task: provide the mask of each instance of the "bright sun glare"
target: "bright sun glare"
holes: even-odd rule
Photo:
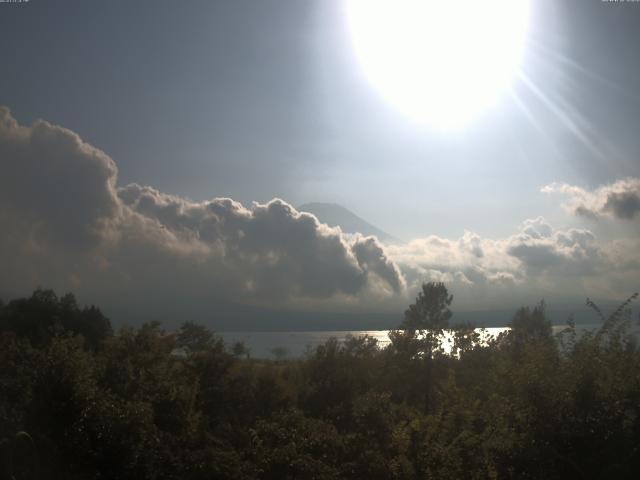
[[[398,109],[421,123],[440,129],[460,128],[493,104],[508,87],[520,63],[528,25],[529,5],[528,0],[346,0],[348,19],[355,49],[365,74],[384,98]]]

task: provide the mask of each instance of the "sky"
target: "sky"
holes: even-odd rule
[[[592,0],[532,1],[520,72],[493,105],[459,130],[443,131],[417,122],[385,101],[359,64],[343,0],[303,1],[32,1],[0,4],[0,28],[6,41],[0,83],[0,188],[0,257],[7,266],[0,275],[0,290],[5,297],[42,286],[79,292],[80,298],[106,306],[108,312],[132,311],[135,305],[159,296],[208,318],[224,304],[314,311],[402,311],[423,281],[445,280],[463,310],[499,308],[546,298],[557,304],[584,303],[584,297],[619,300],[640,288],[640,83],[640,3]],[[392,245],[335,231],[296,211],[295,207],[308,202],[338,203],[400,240]],[[469,72],[470,87],[481,72]],[[159,301],[157,317],[169,308]]]

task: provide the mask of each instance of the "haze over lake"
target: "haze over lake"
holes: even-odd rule
[[[307,331],[285,332],[217,332],[229,346],[239,341],[244,343],[249,349],[252,358],[274,358],[281,354],[283,358],[297,358],[311,352],[319,345],[324,343],[332,337],[342,343],[350,336],[357,337],[366,335],[375,338],[380,348],[386,347],[390,342],[388,336],[389,330],[362,330],[358,331]],[[483,339],[496,338],[500,333],[510,330],[506,327],[491,327],[483,329],[476,329]],[[577,324],[577,331],[581,333],[596,330],[602,324],[595,324]],[[553,334],[561,332],[567,326],[557,325],[553,327]],[[445,339],[442,345],[446,352],[450,352],[450,343]],[[274,353],[274,349],[280,349],[280,353]]]

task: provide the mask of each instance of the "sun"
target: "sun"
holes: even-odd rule
[[[491,106],[508,88],[520,64],[527,32],[530,2],[522,0],[346,0],[346,11],[353,44],[364,73],[384,98],[398,109],[421,123],[438,128],[449,129],[463,126]]]

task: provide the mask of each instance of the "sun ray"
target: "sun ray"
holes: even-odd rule
[[[552,57],[564,66],[568,67],[577,73],[585,76],[605,86],[610,88],[617,93],[640,104],[640,95],[637,94],[624,88],[614,81],[599,73],[593,71],[583,66],[577,61],[557,50],[544,45],[542,42],[537,42],[532,40],[530,43],[531,48],[541,49],[543,58],[547,58]],[[566,72],[565,68],[559,68],[559,71]]]
[[[584,132],[574,118],[575,112],[572,112],[573,109],[567,104],[563,105],[559,105],[540,89],[531,78],[521,70],[518,75],[523,84],[533,93],[561,123],[561,124],[579,140],[581,144],[597,157],[599,160],[606,160],[605,155],[600,150],[588,133]]]
[[[541,122],[539,121],[531,110],[512,87],[509,92],[510,97],[527,120],[543,139],[547,147],[549,147],[559,157],[561,156],[561,152],[559,151],[557,146],[543,126]]]

